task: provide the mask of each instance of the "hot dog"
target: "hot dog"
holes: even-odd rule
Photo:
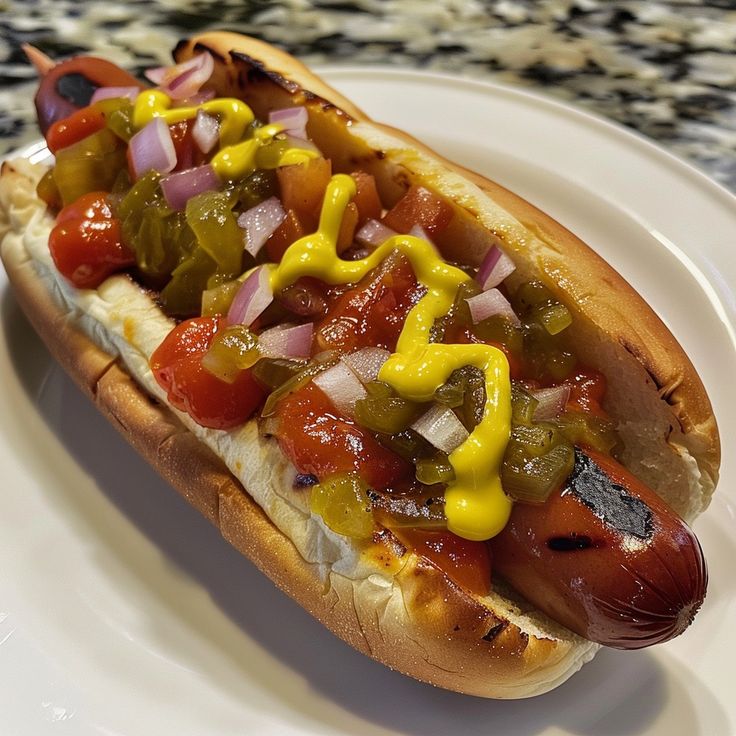
[[[126,276],[108,276],[130,266],[131,244],[115,233],[126,205],[105,192],[87,192],[81,206],[66,189],[60,192],[62,209],[50,237],[54,266],[29,241],[49,238],[18,216],[18,182],[37,174],[6,171],[6,215],[18,231],[4,240],[3,259],[27,311],[58,355],[139,448],[239,547],[339,636],[391,666],[440,686],[492,697],[520,697],[545,691],[562,681],[595,652],[594,642],[631,649],[675,636],[689,623],[705,592],[706,570],[697,540],[676,514],[691,517],[705,506],[717,473],[718,445],[714,421],[701,384],[678,345],[630,288],[579,241],[526,203],[474,174],[456,169],[401,133],[366,123],[366,116],[286,55],[251,39],[214,33],[178,46],[178,62],[209,50],[215,62],[205,88],[244,101],[262,122],[272,111],[297,104],[308,110],[308,135],[321,155],[291,166],[349,172],[315,193],[282,161],[280,197],[294,203],[263,251],[280,266],[250,269],[236,293],[258,288],[264,272],[277,285],[271,324],[251,323],[261,346],[273,324],[315,325],[311,355],[329,353],[323,364],[311,364],[290,392],[263,407],[260,430],[247,421],[268,394],[270,377],[243,367],[225,376],[212,345],[226,346],[234,308],[175,324]],[[568,471],[545,503],[510,503],[504,493],[493,495],[494,512],[481,524],[452,509],[452,493],[443,498],[442,483],[457,491],[463,464],[436,461],[417,438],[421,426],[411,412],[441,405],[439,390],[461,398],[441,416],[479,437],[477,429],[493,410],[497,425],[511,421],[525,460],[514,474],[557,458]],[[511,256],[515,268],[501,287],[529,323],[519,334],[505,326],[490,350],[460,299],[432,317],[443,320],[426,347],[444,360],[458,360],[458,375],[446,373],[431,391],[401,384],[399,373],[413,368],[401,341],[409,316],[433,287],[431,274],[420,278],[421,266],[437,249],[473,273],[495,247]],[[508,415],[508,399],[489,400],[510,367],[515,386],[526,398],[543,388],[569,397],[554,415],[581,412],[568,355],[607,377],[606,408],[618,423],[623,447],[617,456],[641,475],[640,480],[587,445],[604,440],[592,428],[577,437],[573,459],[570,430]],[[142,417],[144,403],[117,372],[88,373],[69,354],[70,337],[49,326],[73,306],[98,324],[92,331],[149,393],[173,408]],[[213,480],[210,454],[194,449],[208,469],[193,481],[175,467],[184,450],[164,456],[150,441],[151,425],[170,427],[173,411],[192,434],[173,434],[190,457],[193,435],[217,450],[230,469]],[[393,256],[374,261],[343,236],[344,223],[353,218],[353,231],[368,211],[392,231]],[[319,248],[325,232],[352,259],[329,260],[355,276],[322,278],[324,270],[292,272],[306,251]],[[138,261],[132,277],[149,288],[168,312],[181,317],[190,308],[162,282],[162,273]],[[389,392],[343,405],[324,381],[346,371],[354,384]],[[28,275],[29,252],[41,273],[47,266],[65,301],[53,307]],[[368,346],[393,356],[368,378],[349,360]],[[102,249],[101,261],[69,261],[69,232]],[[500,596],[506,583],[553,619],[589,640],[565,632],[515,599]],[[567,341],[550,346],[536,319],[561,318]],[[232,472],[281,530],[254,519],[252,498],[232,486]],[[411,417],[411,431],[380,425],[387,408]],[[467,274],[436,262],[447,279],[468,288]],[[552,443],[532,458],[528,436],[541,433]],[[498,375],[496,383],[464,371],[464,361]],[[426,459],[437,483],[412,478]],[[377,196],[356,191],[373,176]],[[340,210],[339,227],[330,225],[330,201]],[[543,347],[516,349],[518,337]],[[645,484],[653,484],[676,510],[661,501]],[[489,591],[490,565],[501,579]],[[472,463],[486,464],[484,444]],[[109,155],[114,158],[122,146],[111,139]],[[631,518],[611,517],[623,505]],[[101,293],[104,309],[86,289]],[[125,382],[124,400],[113,386]],[[178,138],[177,171],[184,149]],[[421,224],[419,235],[400,235]],[[50,109],[40,91],[39,110]]]

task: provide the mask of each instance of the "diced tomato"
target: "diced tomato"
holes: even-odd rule
[[[488,545],[484,542],[476,542],[467,540],[445,531],[413,529],[403,529],[392,530],[403,544],[431,562],[458,585],[479,595],[486,595],[490,592],[491,572],[491,557]]]
[[[170,367],[183,359],[203,354],[208,349],[218,328],[219,322],[217,317],[204,317],[185,320],[176,326],[156,350],[151,361],[151,366],[154,376],[161,387],[168,391],[171,387]]]
[[[585,369],[579,371],[564,383],[570,386],[571,392],[566,406],[566,410],[585,412],[603,418],[608,418],[601,405],[606,393],[606,379],[603,374],[592,369]]]
[[[185,411],[200,425],[214,429],[229,429],[240,425],[248,420],[262,400],[264,392],[249,370],[245,370],[240,373],[233,383],[227,383],[216,377],[202,366],[202,355],[184,359],[172,367],[171,389],[169,395],[172,404]]]
[[[312,382],[284,398],[279,402],[277,415],[279,424],[276,435],[282,450],[302,473],[311,473],[321,479],[337,473],[358,472],[371,487],[382,490],[408,478],[413,470],[406,461],[382,446],[368,433],[338,414],[325,394]]]
[[[277,172],[283,206],[287,210],[294,210],[296,215],[307,231],[314,231],[318,224],[321,206],[325,191],[332,174],[331,162],[323,158],[316,158],[302,164],[280,167]]]
[[[203,164],[206,158],[197,145],[193,136],[193,119],[180,121],[169,126],[176,155],[177,162],[174,171],[183,171]]]
[[[419,225],[430,235],[435,235],[443,231],[448,225],[453,216],[453,211],[450,205],[442,198],[425,188],[418,186],[412,186],[406,193],[383,218],[383,223],[390,228],[400,233],[408,233],[414,225]]]
[[[54,153],[80,141],[105,127],[105,119],[101,110],[94,106],[89,106],[74,112],[71,116],[53,123],[46,132],[46,139],[49,150]]]
[[[273,234],[269,238],[266,243],[266,250],[270,261],[276,263],[280,262],[285,252],[295,241],[304,236],[305,232],[304,228],[294,210],[287,210],[286,218]]]
[[[356,194],[352,202],[357,206],[358,214],[358,227],[362,226],[368,219],[380,219],[382,214],[382,204],[376,186],[375,178],[371,175],[361,171],[350,174],[356,183]]]
[[[91,192],[82,196],[75,201],[61,209],[56,219],[56,225],[66,222],[81,219],[109,219],[113,217],[112,210],[108,201],[106,192]]]
[[[377,346],[393,351],[407,315],[425,291],[417,282],[409,262],[401,255],[395,254],[363,278],[355,287],[340,294],[330,307],[326,316],[319,325],[316,332],[317,344],[321,350],[334,349],[343,352],[350,352],[360,347]]]
[[[107,198],[107,192],[90,192],[61,210],[55,226],[49,235],[49,250],[59,272],[78,288],[95,288],[111,274],[135,264],[135,255],[122,242],[120,221],[113,216]]]
[[[349,202],[344,213],[336,244],[336,250],[339,255],[353,243],[355,231],[358,221],[358,208],[353,202]]]
[[[202,367],[202,359],[221,323],[221,319],[216,317],[204,317],[186,320],[173,329],[153,354],[150,363],[154,378],[165,391],[171,404],[182,411],[186,411],[200,425],[215,429],[229,429],[244,423],[252,414],[263,398],[265,393],[249,370],[243,370],[232,383],[224,382]]]

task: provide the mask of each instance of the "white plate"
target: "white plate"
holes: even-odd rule
[[[0,362],[0,468],[3,500],[0,527],[0,716],[3,733],[43,736],[47,734],[426,734],[705,734],[715,736],[736,733],[731,664],[736,655],[735,501],[732,439],[736,434],[735,376],[736,264],[733,254],[736,213],[735,199],[695,170],[626,131],[578,111],[531,94],[497,86],[420,73],[334,69],[324,75],[372,115],[410,131],[450,157],[496,179],[535,202],[588,241],[626,275],[663,316],[697,364],[713,400],[726,444],[721,487],[711,509],[696,525],[711,566],[710,593],[694,628],[678,640],[648,652],[605,652],[558,691],[528,702],[491,702],[440,691],[391,672],[344,646],[271,585],[148,468],[82,397],[48,355],[24,319],[2,276]]]

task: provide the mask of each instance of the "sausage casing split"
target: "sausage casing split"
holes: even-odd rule
[[[703,600],[707,585],[707,569],[699,542],[686,523],[653,492],[612,459],[592,451],[576,449],[575,467],[568,481],[542,505],[516,504],[507,528],[491,542],[494,570],[535,606],[555,620],[589,640],[620,649],[634,649],[665,641],[681,633],[691,622]]]

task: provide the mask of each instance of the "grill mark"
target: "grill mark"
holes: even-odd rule
[[[567,485],[563,493],[571,493],[593,512],[604,524],[622,533],[626,533],[648,542],[654,534],[652,511],[643,501],[629,493],[625,487],[613,482],[599,466],[587,455],[578,448],[575,448],[575,464]]]
[[[595,545],[591,537],[573,532],[566,536],[551,537],[547,542],[547,547],[554,552],[573,552],[587,549]]]
[[[73,72],[60,76],[57,80],[55,85],[57,93],[63,98],[80,108],[89,105],[92,96],[99,86],[93,82],[81,73]]]

